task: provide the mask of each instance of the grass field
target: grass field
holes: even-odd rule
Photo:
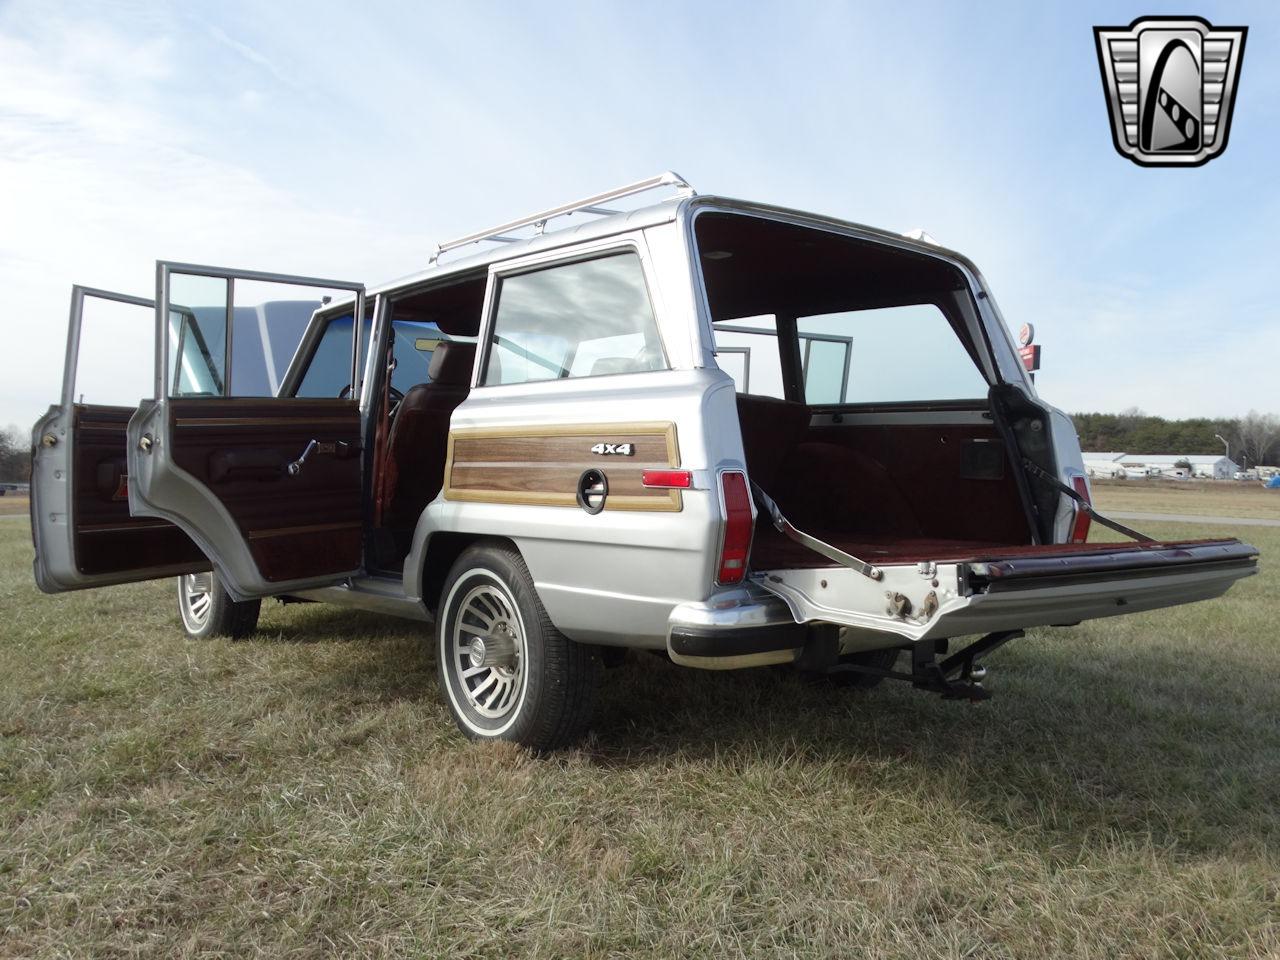
[[[1100,510],[1128,511],[1188,515],[1280,519],[1280,491],[1264,489],[1258,482],[1215,482],[1136,480],[1093,480],[1092,485],[1094,498]]]
[[[1280,948],[1280,647],[1274,562],[1222,601],[1032,634],[987,658],[995,700],[979,705],[945,702],[892,683],[865,694],[806,685],[780,670],[703,674],[642,655],[606,675],[594,734],[582,749],[540,761],[501,746],[472,746],[456,733],[436,692],[435,669],[416,625],[318,606],[265,606],[260,637],[244,642],[190,642],[179,632],[169,582],[42,598],[32,587],[27,524],[0,523],[0,600],[4,670],[0,674],[0,956],[171,957],[241,956],[572,957],[1277,957]],[[1280,555],[1280,529],[1239,529],[1269,557]],[[1164,537],[1198,537],[1214,531],[1174,524],[1151,528]]]
[[[0,516],[29,513],[29,500],[25,495],[21,496],[10,493],[3,497],[0,497]]]

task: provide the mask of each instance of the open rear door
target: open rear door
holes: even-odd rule
[[[161,519],[132,517],[129,510],[126,427],[140,400],[149,393],[152,381],[149,344],[155,303],[148,299],[75,285],[72,289],[68,338],[61,398],[36,424],[33,430],[31,509],[35,580],[42,591],[51,593],[190,573],[209,569],[209,563],[194,542],[173,524]]]
[[[363,523],[359,342],[352,343],[341,389],[326,397],[275,396],[279,362],[270,332],[272,325],[311,316],[332,295],[352,297],[357,316],[363,316],[363,285],[339,281],[160,262],[157,270],[155,400],[140,407],[129,424],[130,508],[134,515],[169,520],[188,534],[211,559],[226,589],[239,600],[336,583],[361,569]],[[351,338],[358,342],[359,324]]]

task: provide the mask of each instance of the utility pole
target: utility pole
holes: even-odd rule
[[[1230,447],[1228,441],[1223,437],[1221,435],[1215,434],[1215,438],[1224,444],[1226,458],[1230,461]]]

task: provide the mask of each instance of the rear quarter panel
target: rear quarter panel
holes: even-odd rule
[[[716,472],[721,466],[742,466],[732,379],[715,370],[671,370],[475,389],[453,415],[451,430],[456,451],[464,438],[478,436],[497,441],[488,447],[499,460],[451,461],[446,467],[446,489],[425,511],[417,527],[412,556],[429,555],[431,536],[452,532],[505,538],[513,541],[526,561],[551,620],[568,636],[585,642],[663,648],[671,609],[681,602],[705,599],[712,591],[721,521]],[[672,497],[665,493],[636,494],[638,472],[645,466],[675,466],[694,472],[694,488]],[[590,515],[573,501],[577,477],[588,468],[601,469],[610,480],[610,497],[601,513]],[[595,455],[590,448],[597,443],[629,442],[635,436],[645,437],[636,454],[650,459]],[[659,427],[669,425],[675,442],[669,458],[653,441]],[[520,454],[521,437],[535,441]]]

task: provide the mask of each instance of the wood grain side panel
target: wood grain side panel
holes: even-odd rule
[[[678,467],[680,462],[674,423],[646,422],[641,423],[579,424],[528,429],[510,428],[464,428],[450,432],[444,499],[458,501],[560,506],[577,506],[575,491],[582,472],[592,468],[602,471],[608,480],[609,494],[605,510],[678,511],[683,508],[680,491],[644,488],[641,475],[645,468]],[[591,453],[591,447],[597,443],[632,444],[632,456],[604,456]]]
[[[476,438],[460,437],[455,442],[455,462],[487,462],[551,464],[585,464],[584,469],[611,460],[650,467],[669,466],[669,455],[665,436],[608,433],[597,431],[589,435],[575,436],[539,436]],[[589,447],[598,442],[617,443],[632,442],[634,454],[628,457],[603,457],[592,454]]]

